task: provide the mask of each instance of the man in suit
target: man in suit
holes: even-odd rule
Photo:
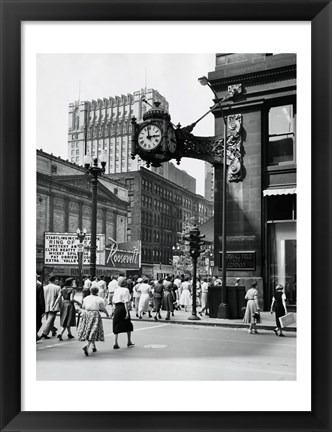
[[[40,277],[37,273],[36,278],[36,338],[37,342],[42,337],[38,336],[38,332],[42,325],[42,316],[44,315],[45,311],[45,302],[43,288],[42,284],[39,279]]]
[[[44,287],[45,309],[46,322],[42,333],[41,338],[48,339],[49,337],[48,335],[51,330],[52,336],[56,336],[57,329],[54,325],[55,320],[57,313],[59,310],[58,304],[54,310],[52,310],[53,305],[58,296],[60,291],[60,287],[58,284],[58,278],[52,275],[49,279],[49,284]]]

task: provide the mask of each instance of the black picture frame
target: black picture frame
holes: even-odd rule
[[[0,233],[1,253],[0,267],[1,283],[0,316],[1,328],[0,425],[1,431],[69,431],[73,430],[90,431],[213,431],[332,431],[331,413],[331,316],[331,149],[331,67],[332,63],[331,30],[332,4],[326,0],[273,0],[257,1],[229,0],[129,1],[96,0],[62,1],[1,0],[1,153],[0,157],[1,195]],[[125,414],[120,412],[21,412],[21,341],[20,294],[21,286],[34,292],[33,281],[23,281],[20,285],[21,275],[21,213],[21,113],[21,21],[103,21],[118,20],[249,21],[310,21],[312,26],[312,210],[312,310],[307,310],[315,318],[311,329],[312,341],[312,408],[311,412],[171,412],[130,412]],[[277,404],[272,391],[269,395],[254,395],[258,399],[266,396],[271,399],[271,406]],[[174,394],[174,398],[185,397],[185,387],[183,395]],[[223,389],[219,386],[216,390],[214,397]],[[238,398],[250,397],[243,394]],[[151,388],[148,393],[153,397]]]

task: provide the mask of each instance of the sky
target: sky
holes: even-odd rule
[[[37,148],[61,157],[67,159],[68,105],[76,100],[88,100],[118,96],[122,94],[132,93],[145,87],[156,89],[167,99],[172,122],[184,126],[191,124],[208,111],[213,104],[213,94],[207,86],[203,87],[198,83],[198,78],[214,70],[215,66],[215,54],[124,54],[37,54]],[[186,158],[182,160],[180,167],[196,178],[197,193],[204,195],[204,162]],[[194,134],[200,136],[209,136],[214,135],[214,120],[213,115],[209,113],[193,130]]]

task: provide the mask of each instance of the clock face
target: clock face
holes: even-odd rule
[[[141,148],[146,151],[150,151],[156,148],[160,143],[162,138],[162,134],[161,130],[158,126],[154,124],[150,124],[143,127],[139,133],[138,138],[138,143]]]
[[[171,127],[169,127],[167,131],[167,138],[168,148],[171,153],[173,153],[175,152],[177,147],[176,136],[173,128]]]

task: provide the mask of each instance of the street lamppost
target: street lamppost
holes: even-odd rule
[[[85,238],[87,230],[84,228],[82,232],[78,227],[77,232],[77,237],[79,241],[77,249],[78,257],[79,277],[78,287],[81,289],[82,287],[83,289],[83,280],[82,282],[83,276],[83,258],[84,246],[83,242]]]
[[[90,177],[90,179],[92,186],[92,205],[91,228],[91,234],[90,257],[90,274],[93,279],[96,275],[96,248],[97,226],[97,197],[98,179],[101,175],[105,173],[105,169],[107,157],[105,151],[100,154],[99,161],[97,157],[93,159],[88,155],[84,155],[84,165],[87,173]],[[100,167],[98,162],[100,162]]]
[[[227,117],[224,116],[223,108],[221,102],[225,101],[231,98],[232,96],[221,99],[218,97],[215,91],[212,87],[210,82],[206,76],[204,76],[198,79],[201,85],[209,87],[213,93],[220,110],[221,116],[224,122],[224,130],[223,137],[224,135],[223,156],[223,182],[222,205],[222,275],[221,298],[221,302],[218,309],[218,318],[229,318],[229,311],[226,296],[226,229],[226,193],[227,171],[227,153],[226,149],[227,133]]]

